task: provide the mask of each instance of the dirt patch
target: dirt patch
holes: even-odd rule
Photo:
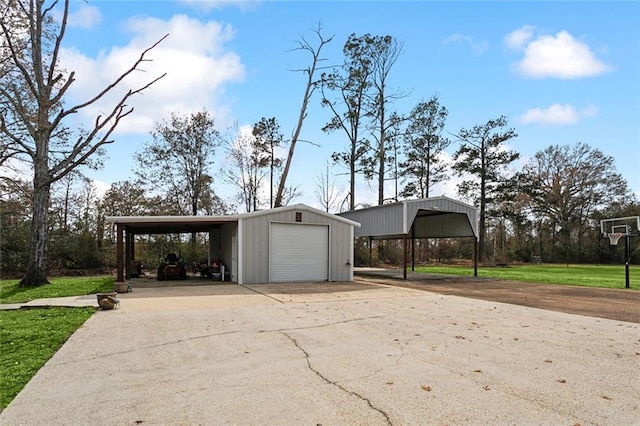
[[[486,279],[443,276],[427,276],[420,278],[414,275],[407,280],[384,277],[379,277],[368,275],[358,275],[357,281],[384,284],[444,294],[512,304],[575,314],[632,322],[640,324],[640,291],[628,289],[609,289],[563,285],[554,285],[508,281],[490,280]]]

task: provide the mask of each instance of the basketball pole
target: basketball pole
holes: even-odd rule
[[[630,273],[629,269],[630,261],[630,236],[628,233],[625,237],[625,288],[630,288]]]

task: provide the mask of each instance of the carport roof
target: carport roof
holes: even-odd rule
[[[478,208],[447,197],[436,197],[412,200],[341,213],[340,216],[359,222],[362,226],[355,230],[354,236],[364,236],[379,239],[388,239],[401,238],[406,235],[413,238],[442,238],[465,237],[477,237],[478,222]]]
[[[217,216],[105,216],[106,222],[125,226],[128,231],[139,234],[178,233],[207,232],[219,225],[224,223],[237,222],[243,219],[272,213],[292,210],[295,211],[308,211],[359,227],[360,224],[349,219],[334,215],[308,206],[303,204],[295,204],[297,205],[286,206],[273,209],[238,214]]]
[[[239,219],[235,216],[108,216],[104,219],[110,223],[123,225],[131,232],[138,234],[177,233],[206,232],[223,223],[235,222]]]

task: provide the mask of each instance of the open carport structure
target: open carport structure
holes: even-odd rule
[[[219,216],[110,216],[105,220],[116,225],[117,280],[122,281],[128,277],[131,263],[135,258],[135,235],[205,232],[209,233],[209,257],[221,260],[227,267],[231,281],[241,284],[280,282],[329,281],[351,281],[353,277],[353,251],[354,229],[360,225],[349,219],[321,211],[302,204],[242,214]]]
[[[355,231],[355,237],[368,237],[370,250],[372,240],[402,239],[404,248],[403,277],[407,279],[408,251],[408,241],[411,241],[411,263],[413,268],[415,261],[415,240],[429,238],[474,238],[474,253],[473,258],[474,276],[477,276],[478,211],[476,207],[442,196],[437,197],[403,201],[396,203],[340,213],[340,216],[362,224]]]

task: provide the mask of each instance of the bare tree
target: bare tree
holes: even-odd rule
[[[227,154],[229,163],[229,167],[225,167],[223,171],[226,181],[237,187],[238,191],[237,200],[245,206],[246,212],[258,210],[262,204],[259,192],[264,180],[265,174],[265,167],[268,166],[268,157],[265,157],[263,152],[258,148],[255,135],[246,132],[242,132],[236,124],[234,132],[227,142]]]
[[[626,180],[615,169],[614,158],[606,155],[601,151],[581,142],[570,145],[554,145],[537,152],[525,165],[518,177],[522,197],[533,214],[549,223],[553,229],[557,230],[567,263],[571,258],[574,248],[581,249],[581,242],[592,226],[589,222],[594,212],[614,203],[622,203],[631,198]]]
[[[70,220],[74,217],[78,218],[78,208],[81,198],[79,185],[83,183],[87,184],[88,178],[81,174],[78,170],[74,170],[63,178],[56,182],[52,187],[51,203],[49,208],[51,217],[51,222],[55,224],[54,228],[62,232],[68,232],[70,229]]]
[[[64,124],[73,115],[104,98],[122,85],[126,78],[136,71],[148,60],[147,55],[162,39],[143,51],[128,69],[99,92],[83,102],[73,105],[65,105],[64,96],[75,81],[75,72],[66,73],[59,65],[59,55],[67,24],[69,0],[64,0],[60,6],[58,0],[14,0],[10,2],[3,2],[3,9],[0,13],[0,27],[2,55],[8,61],[2,68],[9,71],[11,79],[4,76],[0,83],[0,103],[3,109],[0,119],[0,130],[3,146],[12,152],[1,154],[29,161],[33,169],[33,183],[34,193],[28,268],[20,284],[24,286],[35,286],[48,283],[46,269],[48,208],[52,183],[60,179],[78,167],[86,165],[106,145],[113,142],[111,135],[123,119],[134,111],[128,103],[131,97],[144,91],[161,78],[164,74],[137,88],[126,91],[106,114],[97,117],[88,129],[83,131],[73,131]],[[55,23],[51,15],[60,11],[60,24]],[[15,22],[20,24],[24,31],[16,30]]]
[[[331,176],[329,162],[326,162],[325,167],[325,171],[317,176],[316,191],[316,196],[323,210],[327,212],[338,210],[341,199],[341,189],[336,186],[336,180]]]
[[[24,59],[24,53],[27,49],[27,38],[22,35],[28,34],[28,21],[20,14],[16,4],[2,0],[0,7],[0,18],[12,35],[11,39],[14,51]],[[20,71],[16,66],[12,58],[9,42],[9,38],[3,35],[0,39],[0,82],[8,81],[13,79],[20,78]],[[15,168],[11,167],[10,160],[16,157],[19,151],[14,141],[4,132],[0,132],[0,166],[7,171],[15,172]],[[4,126],[11,127],[13,133],[22,137],[27,136],[26,129],[17,122],[11,108],[11,103],[3,95],[0,99],[0,121]],[[21,87],[21,94],[24,98],[29,96],[25,89]],[[0,179],[5,180],[12,179],[5,173]]]
[[[304,121],[307,115],[307,107],[315,89],[314,79],[316,71],[320,62],[324,60],[320,56],[322,48],[334,38],[332,37],[326,38],[321,34],[322,27],[319,23],[313,31],[316,35],[318,39],[318,43],[315,47],[303,37],[297,42],[298,46],[295,50],[300,50],[309,52],[312,57],[311,65],[303,69],[295,70],[307,74],[307,79],[301,107],[299,113],[297,124],[293,132],[283,172],[280,179],[274,203],[274,207],[279,207],[285,205],[284,200],[286,198],[285,193],[287,190],[286,182],[297,142],[298,142]]]
[[[152,189],[164,191],[167,198],[177,205],[182,215],[197,215],[202,212],[204,195],[211,191],[212,177],[208,172],[213,164],[216,149],[220,144],[219,134],[214,125],[214,118],[205,110],[188,115],[182,115],[175,112],[171,114],[169,119],[156,123],[151,134],[153,140],[145,144],[135,156],[138,165],[136,172],[141,181],[152,185]]]

